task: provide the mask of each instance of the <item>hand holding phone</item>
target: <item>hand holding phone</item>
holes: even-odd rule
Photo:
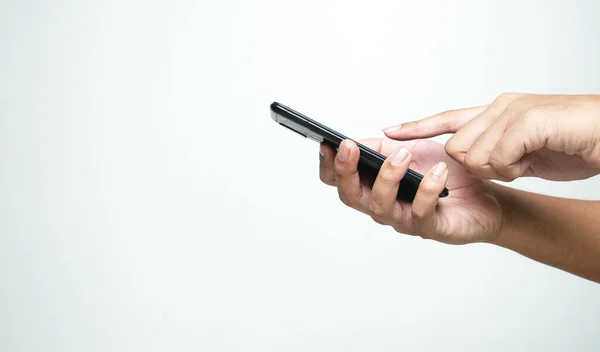
[[[274,121],[304,137],[309,138],[319,143],[325,143],[337,150],[341,142],[349,138],[336,131],[317,122],[284,105],[275,102],[271,104],[271,116]],[[385,156],[357,142],[360,153],[360,158],[358,168],[359,175],[363,181],[372,186],[383,163],[386,159]],[[397,200],[411,203],[414,199],[423,176],[414,170],[408,169],[407,173],[401,181],[397,196]],[[445,197],[449,195],[448,189],[444,189],[439,197]]]

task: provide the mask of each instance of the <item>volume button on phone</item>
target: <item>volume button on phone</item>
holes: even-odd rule
[[[308,132],[307,135],[307,137],[319,143],[323,142],[323,139],[319,136],[311,132]]]

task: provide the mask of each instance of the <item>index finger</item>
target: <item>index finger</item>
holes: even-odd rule
[[[359,143],[385,156],[389,156],[396,150],[400,147],[404,147],[410,151],[413,151],[417,141],[411,141],[401,142],[390,140],[386,140],[382,138],[371,138],[369,139],[363,139],[356,141]]]
[[[461,109],[447,111],[421,120],[413,121],[400,125],[389,127],[383,130],[387,137],[397,140],[407,140],[433,137],[448,133],[454,133],[467,123],[484,111],[489,105],[479,106]]]
[[[334,159],[336,153],[335,149],[325,143],[321,143],[319,153],[319,172],[321,181],[326,184],[331,186],[335,185]]]

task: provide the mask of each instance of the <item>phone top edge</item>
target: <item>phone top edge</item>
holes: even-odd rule
[[[317,129],[327,131],[332,136],[336,137],[335,143],[339,143],[344,140],[348,139],[356,143],[363,156],[374,161],[383,163],[386,160],[385,156],[370,148],[360,143],[355,140],[344,135],[312,119],[301,113],[278,102],[273,102],[270,107],[272,112],[287,118],[297,119],[312,126]],[[413,170],[408,170],[408,174],[421,179],[424,176]]]
[[[271,105],[271,110],[277,114],[281,115],[285,117],[299,120],[317,129],[325,131],[334,136],[340,139],[340,141],[351,138],[345,136],[338,132],[320,123],[297,111],[282,104],[274,101]]]

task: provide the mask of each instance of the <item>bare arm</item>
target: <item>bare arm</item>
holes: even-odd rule
[[[600,95],[548,95],[510,93],[500,95],[489,105],[449,111],[427,118],[384,129],[388,137],[402,141],[426,138],[449,133],[453,135],[445,145],[445,152],[471,174],[480,178],[509,181],[522,176],[529,176],[561,181],[585,179],[600,174]],[[600,202],[557,198],[509,189],[486,181],[490,187],[489,191],[501,205],[503,221],[498,236],[490,241],[538,261],[600,283]],[[488,219],[491,215],[481,216]]]
[[[464,168],[445,153],[443,145],[426,139],[415,142],[398,142],[387,139],[369,139],[360,142],[389,157],[384,163],[372,188],[361,183],[357,169],[360,151],[353,141],[344,141],[337,152],[328,145],[321,145],[320,176],[322,181],[337,188],[340,198],[344,204],[372,217],[378,223],[390,226],[399,233],[419,236],[448,244],[490,243],[512,250],[539,262],[558,268],[584,278],[600,283],[600,201],[586,201],[547,196],[518,190],[502,186],[495,183],[470,176]],[[403,177],[410,164],[415,170],[425,175],[413,203],[397,202],[396,195]],[[450,195],[441,201],[437,198],[446,185],[450,191]],[[400,163],[393,161],[404,151],[409,151]],[[437,168],[445,165],[440,173]]]
[[[501,232],[493,244],[512,250],[534,260],[571,273],[578,276],[600,283],[600,202],[570,199],[547,196],[508,188],[491,182],[488,186],[501,205],[504,220]]]

